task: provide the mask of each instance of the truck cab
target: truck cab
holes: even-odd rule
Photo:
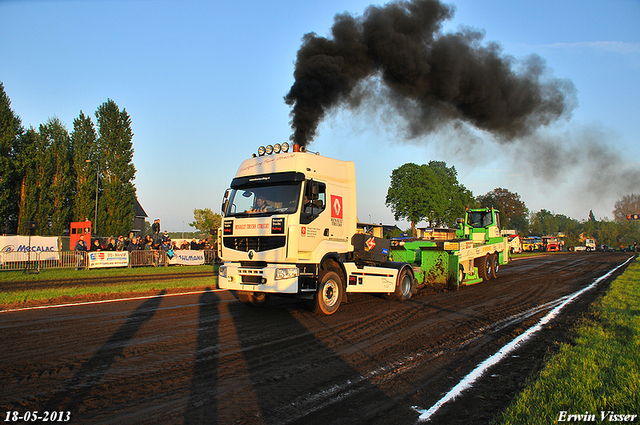
[[[467,209],[465,213],[465,219],[458,219],[459,228],[456,232],[456,237],[464,239],[472,239],[475,244],[482,244],[491,243],[491,241],[501,239],[499,212],[492,207],[477,209]]]

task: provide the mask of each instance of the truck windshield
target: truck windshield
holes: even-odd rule
[[[291,214],[297,212],[300,193],[301,182],[292,182],[290,183],[280,183],[272,185],[257,186],[242,188],[236,188],[231,190],[225,213],[226,217],[237,216],[267,216],[275,214]]]
[[[491,212],[486,212],[469,212],[468,217],[468,224],[475,228],[483,228],[488,226],[492,224],[492,219]]]

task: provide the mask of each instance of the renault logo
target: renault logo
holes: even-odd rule
[[[250,250],[248,253],[248,256],[250,260],[252,260],[255,254],[255,251],[254,250]]]

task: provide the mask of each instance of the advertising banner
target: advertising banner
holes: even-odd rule
[[[29,261],[56,260],[60,260],[58,237],[30,236],[0,236],[0,253],[7,253],[5,256],[6,261]]]
[[[173,257],[169,261],[169,265],[204,265],[205,263],[204,251],[200,250],[175,250]]]
[[[98,251],[96,252],[88,252],[88,267],[91,268],[118,267],[127,267],[129,259],[129,253],[126,251]]]

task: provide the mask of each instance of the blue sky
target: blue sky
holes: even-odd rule
[[[97,107],[110,98],[127,111],[132,119],[137,194],[151,221],[160,217],[164,230],[189,232],[194,208],[219,209],[221,197],[241,162],[260,146],[289,140],[289,109],[283,100],[292,85],[295,58],[305,32],[328,36],[335,14],[346,12],[360,17],[368,5],[382,3],[356,0],[330,1],[232,1],[70,1],[0,0],[0,79],[25,127],[36,127],[57,115],[70,131],[81,110],[93,118]],[[539,1],[454,0],[455,17],[442,28],[446,33],[467,26],[485,31],[485,42],[499,42],[504,53],[520,59],[535,53],[545,60],[550,77],[571,80],[577,89],[577,106],[570,120],[557,123],[528,138],[506,145],[479,131],[439,131],[416,141],[403,138],[402,118],[373,110],[334,110],[319,124],[319,135],[308,148],[330,157],[355,161],[358,180],[358,219],[393,224],[393,214],[384,204],[391,171],[407,162],[425,163],[437,159],[457,168],[459,181],[478,196],[501,186],[519,194],[531,211],[543,209],[583,220],[592,208],[597,218],[611,217],[615,201],[630,193],[639,193],[640,114],[640,0],[577,1]]]

